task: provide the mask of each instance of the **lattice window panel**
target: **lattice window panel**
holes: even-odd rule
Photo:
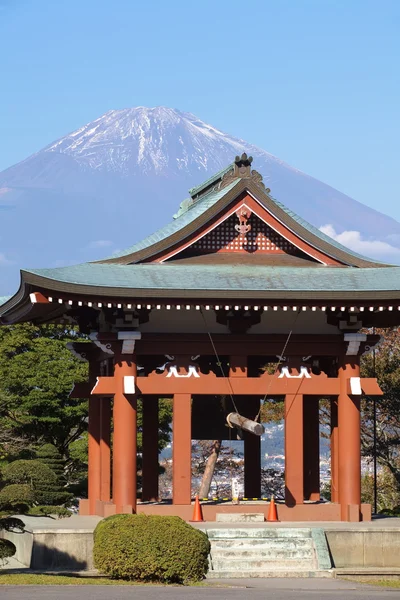
[[[256,216],[252,214],[247,223],[251,225],[251,229],[246,235],[240,234],[236,231],[235,227],[239,222],[236,215],[231,216],[215,229],[193,244],[191,248],[202,253],[221,252],[257,252],[277,254],[278,253],[285,253],[292,254],[296,252],[296,247],[276,232]]]

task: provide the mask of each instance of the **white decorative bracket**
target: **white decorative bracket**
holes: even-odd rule
[[[133,376],[124,376],[124,394],[135,394],[135,377]]]
[[[311,378],[311,376],[307,369],[307,367],[303,366],[300,367],[300,373],[297,375],[290,374],[288,366],[284,366],[281,370],[280,374],[278,378],[285,378],[283,377],[299,379],[300,378]]]
[[[367,335],[358,333],[345,333],[344,336],[344,341],[349,343],[348,344],[346,355],[354,356],[358,354],[359,352],[361,342],[365,342],[367,339]]]
[[[361,381],[360,377],[351,377],[350,380],[350,389],[351,395],[362,395]]]
[[[188,370],[187,374],[179,374],[177,368],[177,366],[173,366],[169,367],[169,371],[166,377],[167,378],[169,378],[173,376],[179,378],[188,378],[192,376],[196,377],[194,378],[199,378],[200,376],[196,369],[196,367],[192,365],[190,365],[188,369]]]
[[[141,339],[141,331],[118,331],[118,339],[123,341],[121,353],[125,355],[134,353],[135,346],[135,342]]]

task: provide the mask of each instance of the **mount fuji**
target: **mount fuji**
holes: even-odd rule
[[[273,196],[307,220],[344,244],[361,253],[392,263],[400,262],[400,223],[391,218],[352,199],[331,187],[297,170],[265,151],[245,141],[224,133],[191,114],[164,107],[151,108],[137,107],[120,110],[112,110],[90,123],[49,145],[32,156],[0,173],[0,295],[14,293],[17,288],[20,268],[52,267],[98,259],[130,245],[170,221],[190,187],[197,185],[233,161],[235,155],[246,152],[254,157],[253,167],[261,173]]]

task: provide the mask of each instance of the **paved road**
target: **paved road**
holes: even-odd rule
[[[310,579],[306,580],[296,579],[265,579],[261,580],[224,581],[224,586],[230,585],[234,587],[186,587],[128,586],[0,586],[0,599],[13,600],[130,600],[134,597],[144,600],[274,600],[357,600],[378,600],[399,598],[399,590],[368,586],[330,579]]]

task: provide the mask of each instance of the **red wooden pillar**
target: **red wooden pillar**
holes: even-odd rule
[[[100,403],[98,397],[91,395],[89,399],[88,439],[88,488],[89,510],[89,514],[93,515],[96,514],[96,504],[101,496],[101,461],[100,438]]]
[[[121,355],[115,357],[114,377],[115,385],[113,417],[114,415],[113,456],[113,501],[116,506],[116,513],[131,512],[136,512],[137,474],[136,456],[137,452],[137,401],[135,393],[125,393],[132,390],[132,382],[136,380],[136,362],[135,355]]]
[[[304,495],[303,456],[303,396],[299,394],[285,396],[285,501],[288,506],[293,506],[297,504],[302,504],[304,500]]]
[[[142,401],[143,411],[142,453],[142,501],[150,501],[158,499],[159,465],[158,438],[158,397],[154,396],[144,396]]]
[[[360,396],[349,395],[350,378],[360,378],[359,358],[355,356],[343,356],[338,374],[340,383],[340,393],[338,401],[338,416],[339,464],[339,499],[341,506],[341,518],[345,521],[360,521],[361,490],[361,454],[360,431]]]
[[[191,394],[175,394],[173,401],[173,500],[173,504],[179,504],[184,505],[191,504]]]
[[[319,398],[315,396],[308,396],[303,399],[303,429],[304,451],[304,499],[312,501],[320,501],[320,446],[319,423]]]
[[[332,398],[330,403],[331,411],[331,434],[330,438],[331,460],[331,501],[335,503],[339,503],[339,453],[338,430],[338,398]]]
[[[111,418],[111,407],[110,398],[103,397],[98,399],[100,406],[100,458],[101,470],[100,493],[100,499],[105,502],[110,502],[110,485],[111,465],[110,440]]]

